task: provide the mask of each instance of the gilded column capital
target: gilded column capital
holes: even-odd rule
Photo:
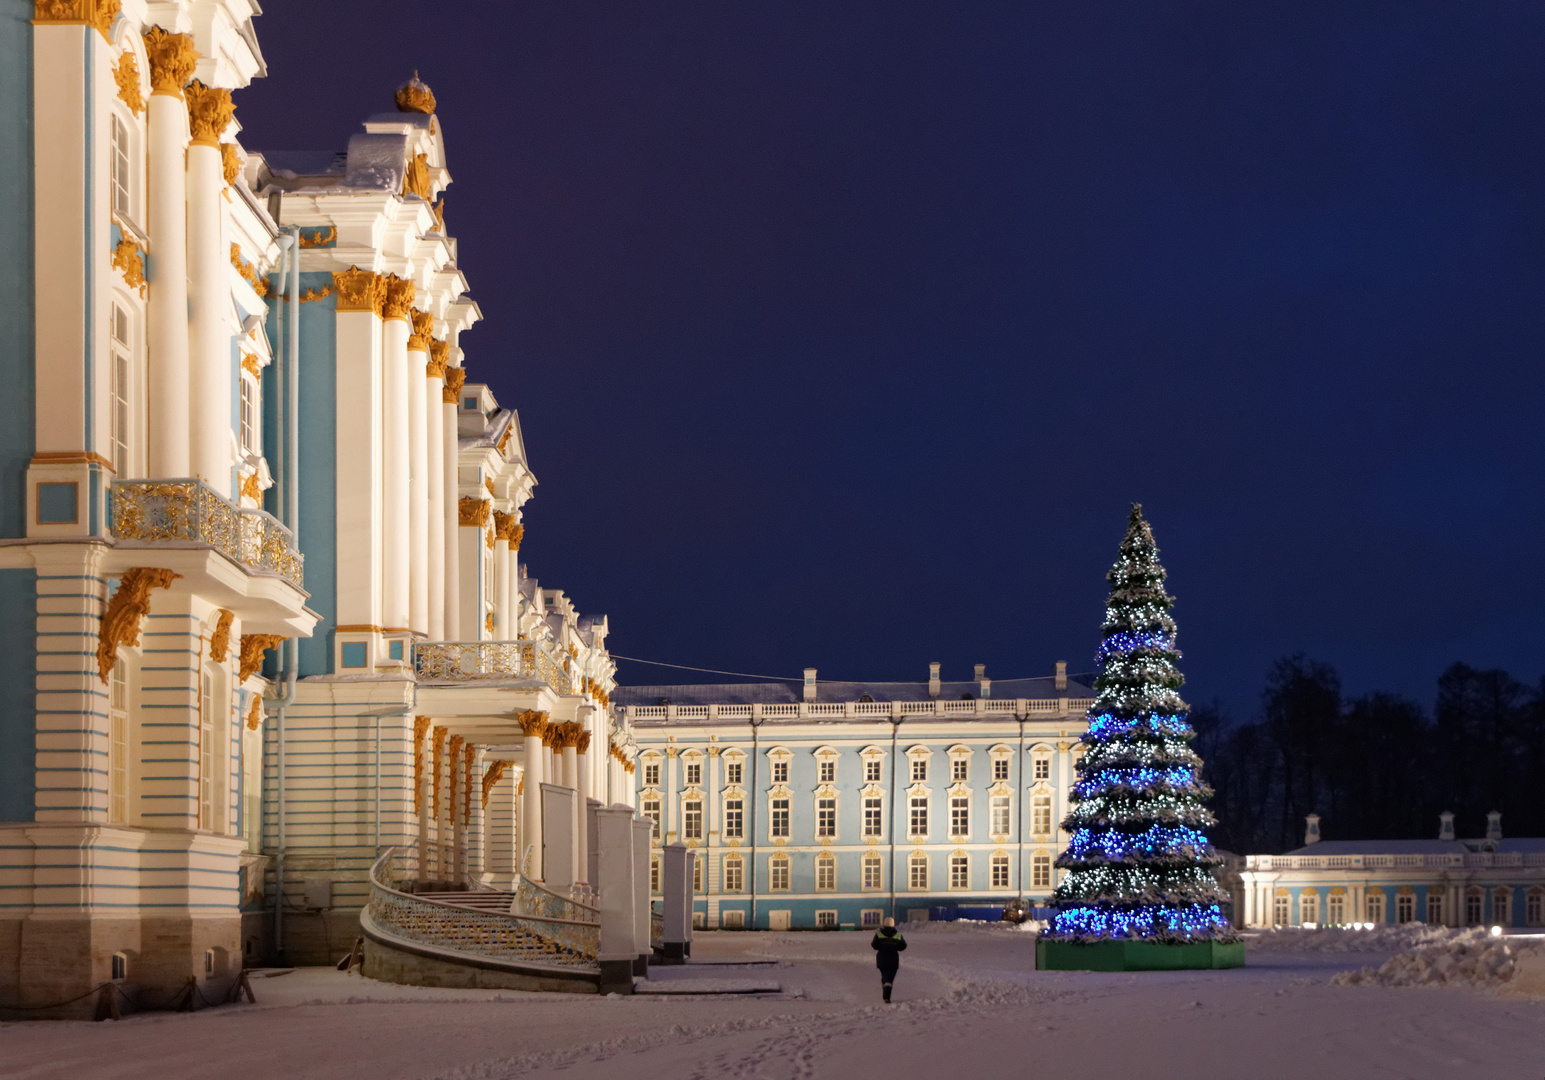
[[[666,756],[670,759],[675,759],[680,752],[678,747],[672,746],[666,747]]]
[[[513,514],[494,511],[493,515],[496,534],[497,539],[512,541],[514,537],[514,531],[519,527]]]
[[[577,737],[575,745],[579,754],[583,755],[587,754],[592,740],[592,733],[587,730],[581,730]]]
[[[433,114],[436,107],[436,99],[431,89],[420,80],[416,69],[412,78],[397,89],[395,93],[395,101],[398,111],[406,113]]]
[[[114,78],[119,98],[136,116],[143,114],[146,107],[142,92],[140,76],[135,55],[131,49],[124,49],[114,69]]]
[[[548,725],[549,715],[546,711],[526,710],[516,715],[516,720],[526,737],[544,737]]]
[[[277,646],[288,639],[283,635],[267,634],[242,635],[240,641],[238,681],[245,681],[258,671],[261,666],[264,652]]]
[[[409,351],[428,351],[433,324],[433,317],[430,313],[412,309],[409,313],[411,328],[407,346]]]
[[[426,377],[444,380],[449,360],[449,346],[447,342],[431,338],[428,345],[430,358],[426,365]]]
[[[193,75],[198,57],[191,35],[169,33],[156,25],[144,33],[143,38],[149,64],[152,93],[181,97],[183,87]]]
[[[383,285],[382,292],[378,298],[379,312],[383,319],[409,321],[416,290],[412,282],[392,274],[381,275]]]
[[[234,107],[229,90],[209,87],[195,78],[185,86],[183,91],[188,110],[193,144],[218,148],[220,136],[230,124],[234,116]]]
[[[240,174],[241,166],[241,161],[235,145],[228,142],[223,142],[218,144],[222,159],[222,167],[225,183],[229,186],[234,186]]]
[[[33,23],[41,24],[87,25],[95,28],[110,42],[110,30],[121,9],[121,0],[35,0]]]
[[[447,366],[445,373],[445,386],[443,390],[443,403],[452,405],[459,404],[459,396],[465,382],[466,373],[465,368],[458,366]]]
[[[99,677],[105,684],[117,660],[117,651],[120,646],[138,644],[141,621],[150,612],[149,593],[152,588],[168,589],[181,575],[169,569],[139,567],[125,571],[101,618],[97,654]]]
[[[463,526],[482,528],[487,525],[492,504],[490,500],[468,497],[461,497],[458,503],[459,524]]]
[[[380,275],[351,265],[350,269],[333,273],[334,288],[337,298],[337,310],[341,312],[379,312],[380,297],[384,290],[384,283]]]

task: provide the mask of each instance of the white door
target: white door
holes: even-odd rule
[[[790,929],[791,923],[791,910],[769,910],[769,929],[776,931],[785,931]]]

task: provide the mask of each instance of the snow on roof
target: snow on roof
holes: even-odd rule
[[[677,705],[735,704],[771,704],[803,701],[803,682],[798,680],[752,683],[682,684],[618,687],[611,699],[619,705],[660,705],[663,699]],[[866,696],[876,702],[914,702],[931,700],[927,682],[856,682],[823,680],[816,683],[816,702],[838,702],[857,701]],[[1044,699],[1093,697],[1093,690],[1069,678],[1065,690],[1056,689],[1054,677],[991,681],[991,699]],[[945,701],[980,697],[980,685],[974,681],[941,683],[939,697]]]
[[[1545,838],[1506,838],[1494,842],[1478,839],[1449,840],[1429,839],[1362,840],[1327,840],[1288,851],[1283,854],[1295,856],[1309,855],[1322,856],[1396,854],[1464,854],[1490,850],[1504,853],[1519,852],[1545,852]]]

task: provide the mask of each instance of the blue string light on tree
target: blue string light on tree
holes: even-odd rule
[[[1072,840],[1055,865],[1066,871],[1052,898],[1059,910],[1044,936],[1080,942],[1129,939],[1171,943],[1235,940],[1236,936],[1223,915],[1213,869],[1220,861],[1204,832],[1214,820],[1202,803],[1212,793],[1200,779],[1201,761],[1188,745],[1194,733],[1187,722],[1188,707],[1177,693],[1184,680],[1177,666],[1176,629],[1156,545],[1139,506],[1134,505],[1116,563],[1107,575],[1111,588],[1097,661],[1100,667],[1088,729],[1080,741],[1083,752],[1071,793],[1072,809],[1063,823]]]

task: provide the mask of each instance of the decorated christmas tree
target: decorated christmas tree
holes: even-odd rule
[[[1072,809],[1062,825],[1072,838],[1055,865],[1067,871],[1053,895],[1058,912],[1044,936],[1049,940],[1084,942],[1121,939],[1173,944],[1236,939],[1220,907],[1220,893],[1211,870],[1220,862],[1204,831],[1214,820],[1203,804],[1211,792],[1200,778],[1201,761],[1188,745],[1194,734],[1187,721],[1188,707],[1178,693],[1184,679],[1177,667],[1176,628],[1156,545],[1139,505],[1134,505],[1117,561],[1107,575],[1111,587],[1097,660],[1100,669],[1071,797]]]

